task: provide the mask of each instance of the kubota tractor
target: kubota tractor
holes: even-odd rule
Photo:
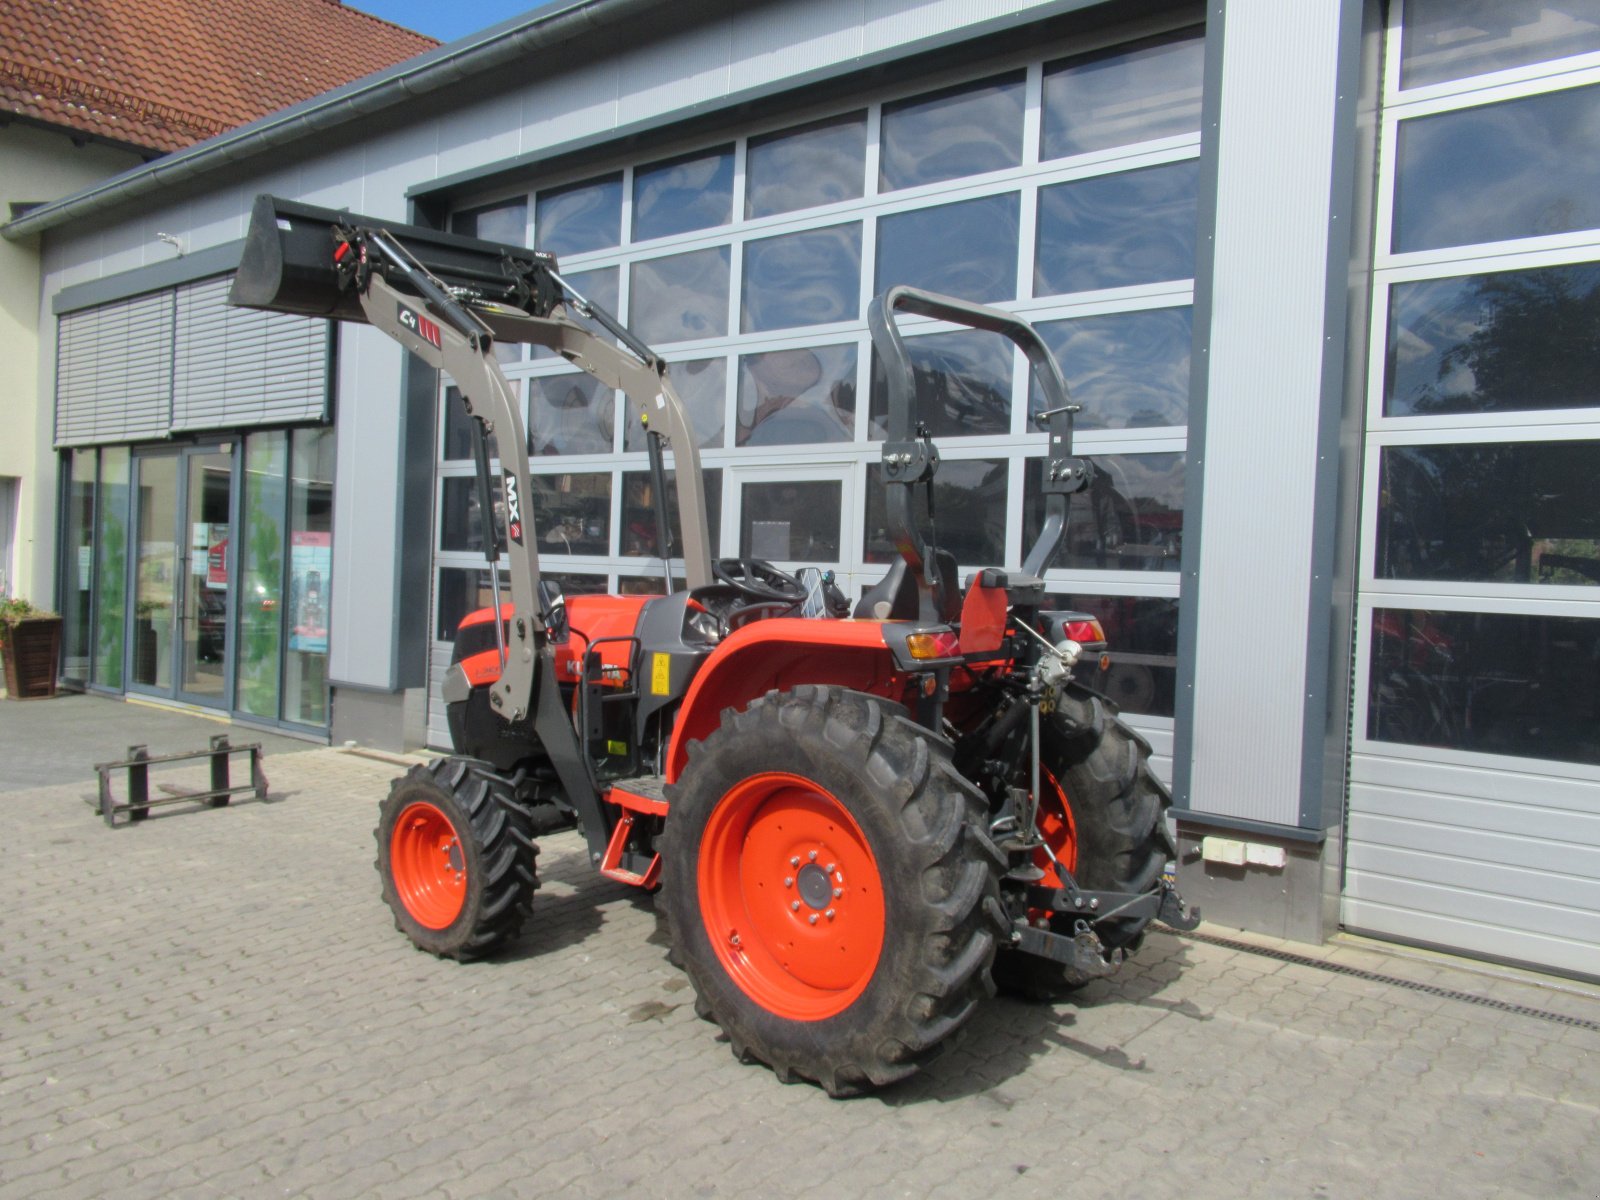
[[[1001,311],[898,286],[872,302],[868,323],[889,383],[888,435],[881,454],[889,527],[900,557],[852,607],[820,570],[792,576],[759,559],[712,559],[697,445],[664,363],[614,319],[564,283],[550,254],[259,197],[231,300],[238,305],[369,323],[454,380],[474,421],[480,521],[496,597],[503,549],[511,601],[463,620],[443,690],[457,754],[411,769],[380,804],[377,865],[397,926],[420,948],[455,960],[489,956],[515,938],[534,906],[538,827],[574,818],[598,872],[652,891],[703,1014],[723,1027],[736,1054],[846,1096],[910,1076],[959,1030],[995,986],[1047,995],[1113,972],[1155,918],[1184,929],[1196,923],[1173,887],[1167,791],[1150,771],[1148,746],[1073,671],[1103,635],[1088,617],[1045,609],[1043,575],[1092,464],[1072,455],[1072,412],[1059,368],[1031,325]],[[492,351],[498,341],[543,344],[629,398],[645,420],[661,554],[671,555],[664,446],[673,453],[684,587],[665,563],[663,595],[562,597],[539,576],[523,418]],[[1049,403],[1042,534],[1019,569],[981,568],[961,588],[954,559],[922,533],[916,512],[930,502],[940,454],[913,419],[913,373],[895,317],[906,311],[1008,336],[1025,353]],[[500,498],[494,498],[489,436],[498,441]]]

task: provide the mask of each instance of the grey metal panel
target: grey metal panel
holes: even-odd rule
[[[1420,941],[1561,970],[1600,976],[1600,781],[1359,754],[1353,756],[1343,921],[1352,928],[1389,937]]]
[[[62,289],[52,297],[52,311],[61,314],[175,286],[237,268],[244,244],[242,239],[202,249],[167,261],[112,275]]]
[[[173,369],[172,430],[183,431],[322,421],[327,415],[329,323],[309,318],[233,307],[226,302],[232,276],[222,276],[185,285],[176,292],[176,328]]]
[[[55,443],[58,447],[165,437],[168,429],[170,376],[172,361],[172,297],[169,291],[108,304],[64,316],[59,319]]]
[[[402,460],[399,409],[402,349],[371,327],[341,324],[337,357],[338,431],[334,499],[333,591],[331,606],[329,677],[331,684],[389,691],[396,687],[395,645],[399,547],[396,533]],[[405,553],[429,556],[426,542],[405,546]]]
[[[440,685],[450,664],[453,648],[450,643],[430,643],[429,657],[426,742],[428,748],[447,752],[452,749],[444,703],[440,691]]]
[[[1271,0],[1227,0],[1224,41],[1204,444],[1190,440],[1190,458],[1203,466],[1200,575],[1184,579],[1194,610],[1193,696],[1188,805],[1198,810],[1293,826],[1299,819],[1306,737],[1307,692],[1311,578],[1315,571],[1313,536],[1324,385],[1329,270],[1347,268],[1328,261],[1342,3],[1338,0],[1308,0],[1290,7]]]

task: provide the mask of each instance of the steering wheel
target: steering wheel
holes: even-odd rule
[[[797,604],[806,599],[806,588],[793,576],[780,570],[765,560],[745,557],[716,559],[712,565],[713,576],[720,582],[734,588],[743,595],[757,602]]]

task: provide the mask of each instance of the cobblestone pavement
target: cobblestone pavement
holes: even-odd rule
[[[0,1197],[181,1197],[782,1196],[1310,1197],[1594,1197],[1600,1187],[1600,997],[1362,947],[1304,950],[1326,960],[1578,1018],[1572,1025],[1159,933],[1122,974],[1053,1007],[997,1000],[980,1011],[963,1042],[917,1079],[875,1097],[842,1102],[737,1062],[694,1012],[686,981],[667,963],[648,900],[590,874],[575,833],[546,838],[535,923],[504,961],[465,967],[412,952],[378,901],[370,825],[394,766],[328,748],[267,759],[275,799],[217,810],[162,809],[143,824],[108,830],[83,802],[84,784],[16,791],[0,798],[9,819],[0,950]]]

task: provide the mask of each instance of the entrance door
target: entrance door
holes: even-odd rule
[[[181,585],[179,693],[183,699],[210,706],[226,707],[226,675],[229,623],[232,456],[228,450],[208,448],[185,451],[184,556]]]
[[[136,455],[133,579],[134,604],[129,615],[129,689],[214,707],[226,707],[226,684],[231,536],[232,448],[211,446]]]

